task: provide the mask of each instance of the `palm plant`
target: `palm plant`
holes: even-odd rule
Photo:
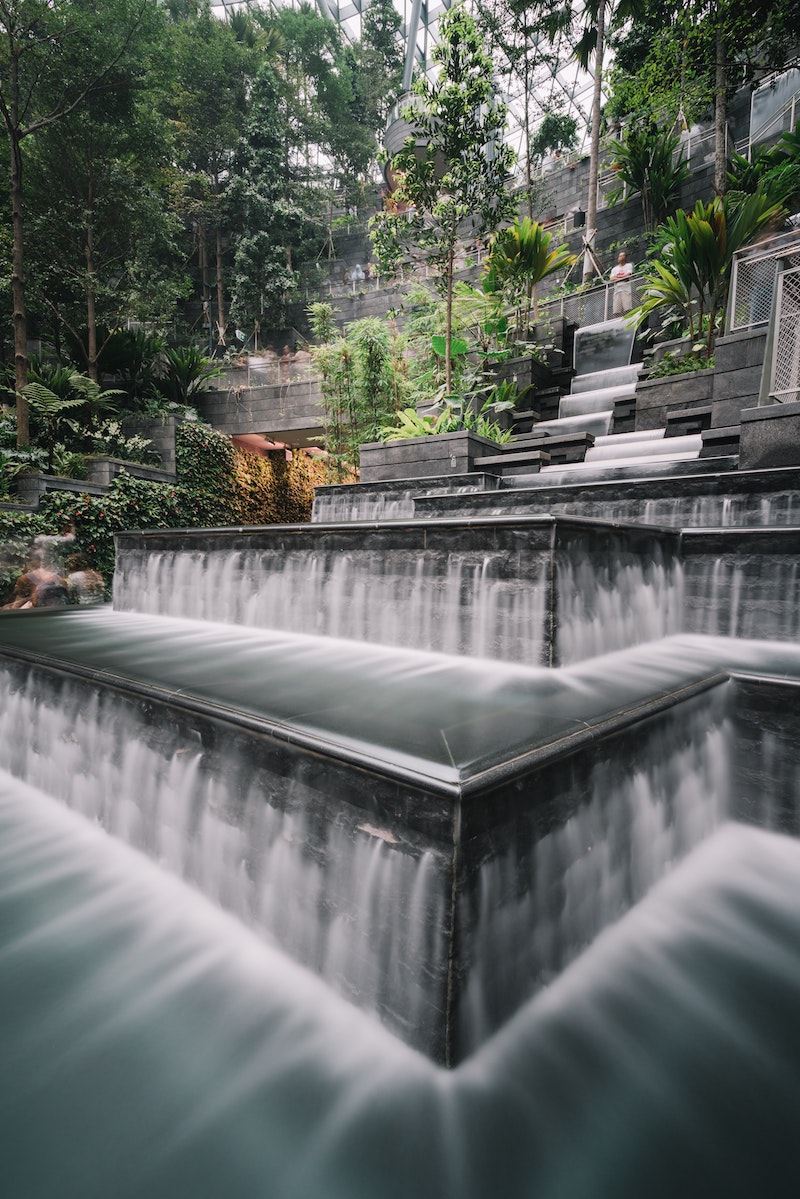
[[[800,121],[793,130],[784,132],[778,141],[768,148],[761,146],[751,160],[734,153],[728,175],[728,191],[739,198],[754,192],[760,187],[773,203],[781,204],[794,213],[800,205]]]
[[[650,273],[644,277],[643,301],[631,314],[638,326],[651,314],[661,311],[670,319],[678,312],[693,345],[705,334],[705,354],[711,356],[719,323],[726,306],[732,261],[735,252],[780,218],[785,213],[780,204],[773,204],[760,187],[751,196],[717,198],[708,203],[699,200],[691,212],[679,211],[662,226],[656,242],[657,255]]]
[[[224,372],[224,366],[207,357],[199,348],[191,346],[165,349],[160,357],[158,376],[158,388],[164,398],[178,405],[189,405],[193,397],[206,388],[209,382]]]
[[[675,155],[681,140],[668,129],[658,129],[654,124],[630,128],[625,140],[615,145],[615,164],[620,184],[608,196],[613,204],[622,197],[624,184],[630,190],[623,203],[636,194],[640,196],[645,230],[649,233],[664,220],[677,201],[682,183],[691,176],[685,158]]]
[[[541,281],[553,273],[574,263],[575,257],[566,247],[553,245],[553,234],[545,230],[540,223],[524,217],[521,222],[518,218],[510,227],[500,230],[493,238],[487,263],[487,273],[505,293],[516,308],[516,326],[518,335],[526,336],[532,312],[535,320],[538,315],[536,288]]]

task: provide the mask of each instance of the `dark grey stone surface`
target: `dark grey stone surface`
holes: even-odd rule
[[[732,637],[787,641],[797,641],[800,636],[800,528],[685,530],[682,539],[685,598],[685,627],[690,631]]]
[[[201,418],[221,432],[230,435],[254,432],[264,434],[299,446],[319,438],[324,432],[324,408],[318,381],[312,378],[305,378],[274,385],[249,388],[245,387],[205,391],[196,398],[196,407]]]
[[[786,404],[774,404],[744,409],[741,415],[740,465],[742,469],[758,469],[800,465],[800,402]]]
[[[109,486],[88,481],[69,479],[64,477],[47,475],[41,472],[26,472],[16,476],[14,480],[15,492],[22,503],[37,507],[41,497],[47,493],[60,491],[75,494],[84,493],[95,496],[101,496],[107,494]]]
[[[498,451],[497,443],[468,431],[461,431],[393,441],[367,444],[360,446],[360,476],[362,483],[443,475],[461,475],[474,470],[477,457]]]
[[[791,467],[769,470],[716,471],[706,459],[693,464],[700,473],[678,477],[674,475],[592,481],[575,477],[570,483],[505,489],[469,497],[444,494],[421,497],[415,501],[416,516],[422,519],[445,516],[528,514],[566,514],[610,520],[637,521],[671,526],[764,525],[800,525],[800,469]],[[535,477],[543,483],[547,473]]]
[[[133,628],[112,629],[112,614],[65,615],[0,618],[0,685],[20,702],[35,694],[37,705],[26,714],[28,736],[56,730],[86,775],[88,794],[95,774],[116,780],[115,802],[133,803],[146,777],[149,786],[139,820],[122,820],[134,845],[158,857],[164,843],[177,870],[331,982],[352,1001],[375,1005],[389,1028],[435,1060],[455,1065],[660,878],[660,854],[649,865],[641,855],[641,838],[655,825],[669,831],[672,862],[690,850],[724,815],[727,791],[718,751],[734,698],[739,704],[748,748],[764,716],[727,687],[724,646],[693,656],[691,643],[670,658],[656,649],[580,669],[571,686],[551,672],[544,681],[513,673],[496,694],[480,687],[475,666],[473,695],[444,688],[435,703],[456,762],[461,748],[473,756],[476,736],[496,745],[506,762],[499,770],[478,769],[447,786],[410,780],[400,763],[361,753],[339,756],[331,739],[303,741],[303,717],[272,724],[253,711],[241,669],[205,683],[200,655],[181,656],[173,630],[139,629],[140,645],[124,644]],[[181,862],[175,860],[172,807],[161,808],[149,785],[185,755],[196,761]],[[789,779],[798,754],[786,713],[797,710],[797,686],[783,689],[786,754],[776,755],[773,739],[768,776]],[[389,703],[399,746],[409,733],[413,699],[427,693],[411,674],[405,699],[395,690]],[[264,907],[258,890],[269,879],[277,844],[282,865],[280,904]],[[30,767],[23,744],[3,743],[2,765],[25,776]],[[575,909],[574,877],[602,880],[589,907]],[[138,763],[136,776],[102,756],[122,741]],[[374,705],[355,690],[340,699],[358,724]],[[244,629],[216,652],[260,652],[250,631]],[[685,770],[663,769],[675,760],[691,762],[704,793],[687,795]],[[260,682],[264,710],[283,690],[269,673]],[[392,922],[392,944],[375,916],[388,906],[407,915]],[[293,673],[297,701],[324,680]],[[220,847],[241,845],[231,855],[232,873],[216,873]],[[329,978],[328,936],[338,942],[337,974]],[[71,777],[53,781],[54,793],[69,801]],[[516,704],[518,750],[506,740]],[[287,910],[313,935],[296,939]],[[751,812],[750,818],[774,826],[774,813]],[[328,696],[328,721],[343,729]],[[404,733],[397,733],[397,710],[403,711]],[[141,653],[144,643],[154,651],[148,664]],[[797,653],[786,664],[797,675]],[[635,797],[640,825],[630,815]],[[229,703],[238,689],[244,704]]]
[[[661,428],[666,425],[667,413],[708,404],[712,398],[714,373],[708,369],[660,379],[642,379],[637,383],[635,426],[636,431]]]
[[[107,456],[95,456],[86,459],[87,480],[91,483],[99,484],[108,486],[115,477],[124,472],[134,477],[154,482],[165,483],[173,483],[177,480],[175,474],[157,467],[127,461]]]
[[[743,410],[758,403],[766,344],[766,330],[764,326],[750,330],[744,330],[718,338],[716,343],[713,397],[712,426],[728,426],[739,422]]]
[[[177,429],[184,419],[166,414],[155,417],[130,416],[123,419],[123,430],[126,436],[138,435],[152,442],[155,450],[161,458],[161,469],[174,478],[176,470],[175,441]]]
[[[247,529],[127,533],[118,536],[115,605],[121,609],[239,623],[394,645],[414,644],[414,648],[546,666],[577,661],[586,656],[678,631],[677,565],[678,537],[675,531],[605,524],[592,520],[545,516],[359,524],[280,526]],[[405,616],[414,613],[413,633]],[[216,584],[224,570],[226,587]]]

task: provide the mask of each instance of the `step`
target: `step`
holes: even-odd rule
[[[575,376],[572,381],[571,394],[628,384],[636,383],[641,366],[640,362],[626,366],[617,367],[599,371],[594,371]]]
[[[637,458],[647,459],[658,458],[698,457],[702,446],[701,434],[681,437],[665,438],[661,429],[662,438],[629,439],[624,441],[614,436],[604,439],[603,444],[595,447],[587,453],[586,460],[594,462],[603,461],[619,461]]]
[[[741,426],[737,424],[733,426],[710,428],[703,430],[701,434],[702,442],[700,457],[704,458],[738,454],[740,439],[740,430]]]
[[[613,421],[612,428],[615,434],[633,432],[635,428],[636,401],[634,396],[615,400],[613,411]]]
[[[598,413],[561,417],[548,421],[541,421],[532,429],[533,435],[541,435],[550,437],[577,432],[587,432],[592,434],[596,437],[608,435],[614,415],[610,409]]]
[[[659,440],[664,437],[664,429],[647,430],[630,432],[618,434],[613,434],[603,437],[596,437],[594,446],[598,446],[610,443],[618,444],[636,441],[646,441]]]
[[[666,417],[666,437],[671,437],[697,433],[710,428],[712,415],[712,405],[703,405],[689,408],[668,411]]]
[[[504,454],[490,455],[475,460],[475,468],[485,471],[501,472],[503,476],[516,473],[536,473],[543,467],[550,463],[550,455],[542,450],[529,450],[514,454]]]
[[[562,397],[559,409],[559,416],[569,416],[613,409],[615,401],[619,399],[633,398],[635,394],[636,383],[629,383],[610,388],[600,388]]]

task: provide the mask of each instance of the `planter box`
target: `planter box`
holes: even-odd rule
[[[382,443],[371,443],[360,446],[360,478],[362,483],[473,473],[475,459],[498,451],[498,443],[464,430],[451,433],[432,435]]]
[[[40,472],[26,472],[16,476],[13,484],[15,492],[22,503],[37,506],[41,497],[48,492],[60,491],[75,494],[89,494],[95,496],[107,495],[107,486],[84,480],[76,480],[60,476],[53,476]]]
[[[767,328],[762,326],[756,329],[743,330],[717,339],[713,400],[712,426],[722,426],[740,423],[743,411],[758,406],[767,340]]]
[[[87,478],[90,483],[105,485],[109,485],[113,479],[123,471],[136,478],[162,483],[175,483],[175,475],[158,467],[138,463],[134,463],[108,456],[93,456],[86,459]]]
[[[800,465],[800,402],[783,404],[773,404],[742,410],[739,458],[739,470],[749,470]]]
[[[178,425],[182,423],[184,418],[166,414],[162,416],[148,417],[127,417],[123,419],[123,431],[127,437],[138,435],[152,442],[154,450],[158,453],[161,459],[161,469],[171,475],[170,482],[175,480],[176,461],[175,452],[175,436]]]
[[[562,385],[567,389],[569,385],[568,374],[565,383],[565,371],[562,364],[563,355],[552,350],[545,365],[529,355],[513,358],[497,364],[492,369],[492,374],[497,381],[508,380],[515,382],[521,397],[531,389],[535,391],[546,390]],[[526,405],[531,397],[526,397]]]
[[[710,404],[712,399],[714,383],[714,370],[711,368],[663,378],[639,380],[636,390],[636,403],[635,426],[636,431],[666,427],[667,413]]]

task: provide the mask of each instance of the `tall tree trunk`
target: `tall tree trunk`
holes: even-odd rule
[[[445,356],[446,382],[446,395],[450,395],[452,391],[452,355],[451,351],[452,341],[452,315],[453,293],[453,283],[455,252],[455,245],[452,243],[448,256],[446,267],[446,280],[447,284],[446,301],[446,351]]]
[[[532,180],[530,145],[531,141],[530,128],[530,106],[531,98],[530,75],[530,62],[527,52],[524,59],[525,63],[524,76],[524,130],[527,202],[527,216],[533,221]]]
[[[87,373],[94,382],[99,382],[99,375],[97,345],[95,270],[93,247],[93,223],[91,213],[91,197],[88,208],[85,252],[87,273],[86,282],[87,349]]]
[[[591,279],[596,272],[589,249],[595,250],[597,227],[597,199],[599,168],[602,77],[604,53],[605,27],[605,0],[599,0],[597,19],[593,94],[591,116],[590,160],[585,241],[586,249],[584,254],[583,273],[584,282]]]
[[[205,219],[201,217],[198,221],[198,262],[201,279],[201,287],[203,299],[207,299],[209,294],[208,279],[208,258],[207,241]]]
[[[221,229],[218,224],[216,231],[216,281],[217,303],[217,321],[218,331],[217,344],[224,347],[226,345],[225,338],[226,321],[224,307],[223,259],[222,236]]]
[[[727,103],[728,59],[726,39],[719,7],[717,6],[715,40],[715,146],[714,169],[714,189],[717,195],[724,196],[727,188]]]
[[[9,66],[10,80],[10,101],[6,121],[10,146],[10,170],[9,179],[12,214],[13,243],[12,254],[12,290],[17,428],[17,447],[28,446],[30,439],[28,402],[23,390],[27,382],[28,359],[27,348],[27,318],[24,276],[24,224],[22,203],[23,191],[23,167],[21,149],[20,124],[19,62],[17,54],[12,53]]]

